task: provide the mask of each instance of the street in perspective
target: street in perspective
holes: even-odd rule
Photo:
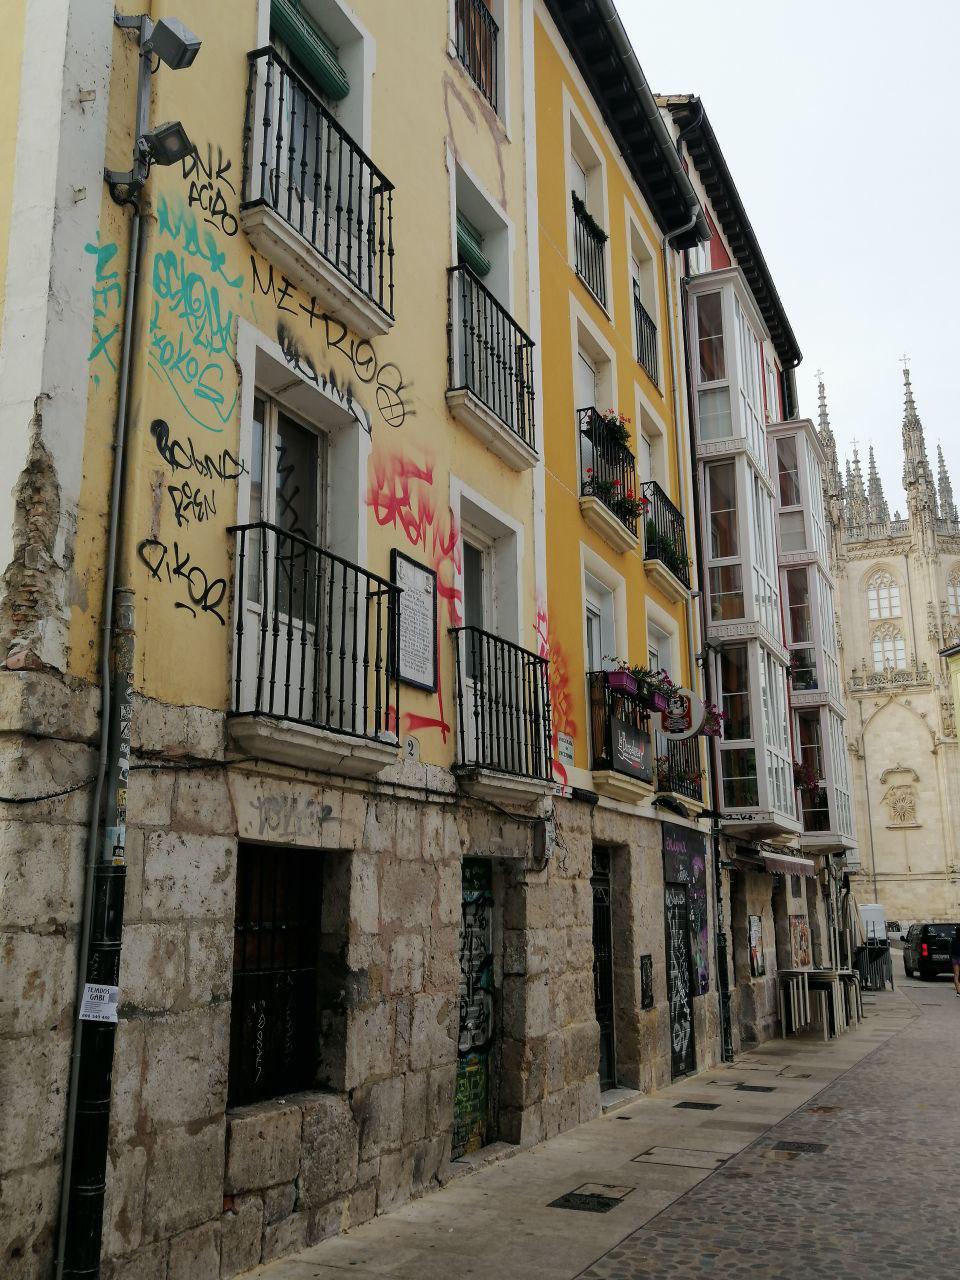
[[[941,0],[923,6],[735,3],[662,8],[629,0],[6,0],[0,55],[0,1209],[0,1280],[298,1280],[302,1278],[847,1277],[955,1273],[960,1033],[960,524],[949,231],[930,220],[956,203],[948,164],[960,9]]]

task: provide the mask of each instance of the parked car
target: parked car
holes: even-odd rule
[[[904,971],[907,976],[918,974],[921,979],[928,980],[942,973],[951,973],[950,947],[957,923],[917,923],[909,927],[903,949]]]

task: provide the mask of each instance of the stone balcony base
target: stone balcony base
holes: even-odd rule
[[[361,738],[335,733],[320,727],[256,714],[239,714],[228,719],[228,733],[233,742],[247,755],[288,765],[351,777],[373,777],[398,760],[399,746],[394,734],[385,734],[378,740]]]

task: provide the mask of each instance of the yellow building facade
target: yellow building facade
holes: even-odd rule
[[[606,49],[627,76],[630,125],[595,84],[571,5],[535,0],[446,0],[418,11],[368,0],[212,0],[199,11],[122,3],[117,14],[68,0],[51,16],[30,0],[4,46],[0,114],[0,414],[10,479],[0,498],[0,658],[3,926],[14,1014],[0,1029],[1,1072],[20,1081],[19,1107],[0,1116],[1,1177],[16,1199],[0,1249],[17,1248],[17,1280],[46,1277],[58,1257],[67,1276],[156,1265],[171,1276],[232,1275],[351,1226],[447,1181],[455,1162],[494,1142],[533,1144],[597,1115],[607,1086],[650,1087],[718,1059],[713,877],[697,813],[703,801],[699,737],[658,742],[635,701],[613,760],[612,659],[660,668],[698,694],[685,397],[679,348],[678,248],[703,236],[702,218],[622,30]],[[610,409],[631,420],[616,450],[602,421]],[[631,728],[646,742],[636,777]],[[683,1053],[670,1054],[680,1007]]]

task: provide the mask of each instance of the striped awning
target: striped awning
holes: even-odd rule
[[[817,874],[815,862],[810,859],[793,855],[762,852],[762,856],[767,872],[776,873],[798,875],[813,877]]]

